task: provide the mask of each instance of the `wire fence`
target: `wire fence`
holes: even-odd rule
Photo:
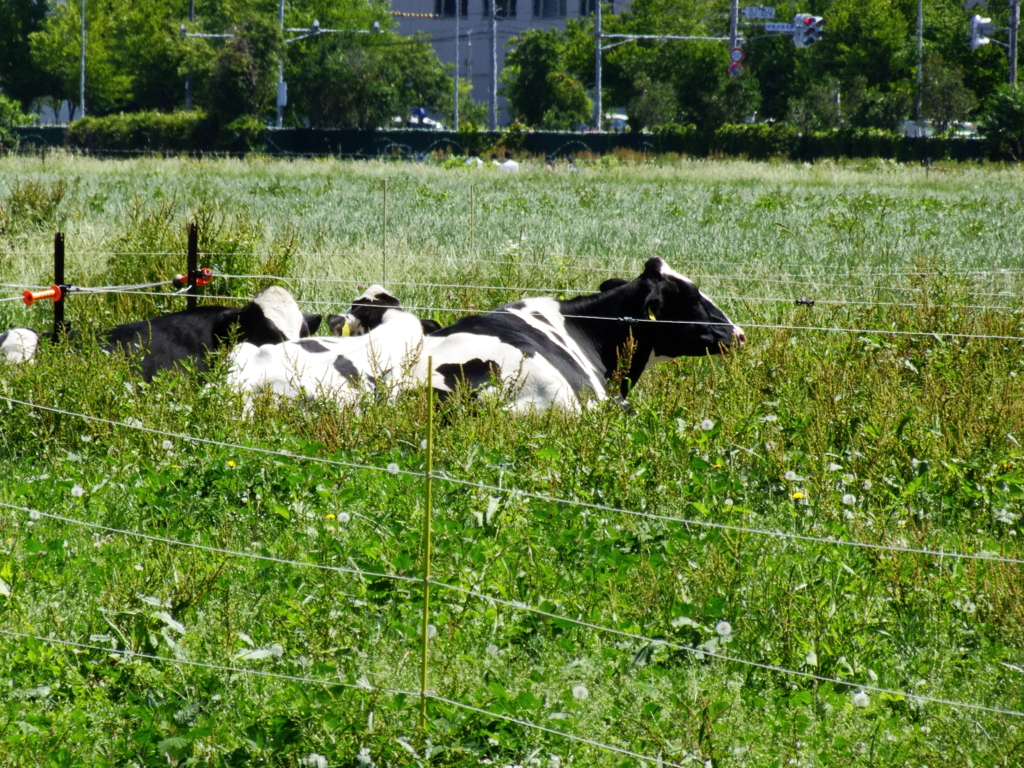
[[[465,480],[440,471],[430,473],[299,454],[293,452],[239,444],[116,421],[0,395],[0,402],[143,432],[167,438],[300,461],[324,463],[352,470],[382,472],[438,481],[502,495],[676,525],[827,546],[960,561],[981,561],[1015,566],[1024,565],[1024,560],[986,552],[962,552],[904,546],[898,543],[856,541],[619,508]],[[432,579],[307,562],[221,548],[97,524],[53,512],[1,502],[2,507],[31,516],[118,535],[227,556],[267,561],[289,567],[311,568],[368,578],[377,578],[432,586],[559,622],[563,622],[647,646],[660,646],[695,656],[802,679],[903,698],[964,711],[1024,718],[1023,711],[948,699],[780,666],[628,632]],[[272,673],[261,670],[153,655],[0,629],[0,634],[67,646],[236,674],[250,674],[307,684],[326,685],[365,690],[365,685]],[[682,766],[665,760],[664,755],[650,756],[481,708],[428,691],[406,691],[390,688],[371,688],[388,694],[420,695],[451,706],[497,718],[531,729],[622,755],[667,766]],[[740,322],[746,328],[857,334],[1022,341],[1024,336],[784,324]],[[405,288],[553,293],[588,289],[405,281],[388,283]],[[1017,312],[1021,308],[1008,306],[940,305],[897,302],[861,302],[815,298],[815,303],[834,305],[887,306]],[[173,284],[173,280],[117,286],[73,287],[73,291],[85,294],[117,293],[175,297],[181,294],[148,290]],[[350,279],[294,278],[272,275],[222,274],[221,278],[359,286],[372,281]],[[867,290],[866,286],[705,274],[702,278],[772,282],[791,285]],[[451,314],[472,314],[487,311],[470,307],[437,307],[413,306],[406,309]],[[728,295],[727,301],[792,303],[790,298]],[[305,306],[331,306],[330,302],[299,300]],[[39,288],[2,283],[0,287],[19,289]],[[204,296],[217,299],[248,300],[237,296]],[[1006,270],[969,273],[1004,275]],[[582,315],[566,315],[583,319],[609,319]],[[910,288],[877,287],[881,290],[915,290]],[[1008,296],[1003,292],[977,296]],[[482,263],[502,264],[506,262],[478,260]],[[910,271],[899,275],[927,275]],[[0,298],[14,302],[21,297]],[[682,324],[686,321],[656,321]],[[630,322],[650,322],[631,318]]]

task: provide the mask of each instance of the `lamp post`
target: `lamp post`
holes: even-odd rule
[[[456,4],[455,10],[456,14],[455,25],[455,64],[454,97],[453,126],[456,133],[459,129],[459,81],[461,64],[460,55],[460,46],[459,42],[460,34],[460,21],[462,0],[455,0]]]
[[[81,18],[81,39],[80,62],[80,106],[81,112],[80,117],[84,118],[86,115],[85,92],[86,76],[86,11],[85,0],[80,0]]]
[[[186,75],[185,98],[185,111],[191,111],[193,99],[193,80],[191,71]],[[195,19],[195,0],[189,0],[188,20],[193,23]]]

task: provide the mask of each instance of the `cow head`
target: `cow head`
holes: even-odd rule
[[[277,286],[270,286],[259,293],[250,304],[245,307],[239,315],[239,339],[258,346],[296,340],[312,333],[319,327],[320,315],[304,315],[300,310],[293,296],[284,288]]]
[[[742,346],[746,338],[743,330],[734,324],[692,281],[671,269],[663,259],[655,256],[646,262],[643,274],[629,285],[636,285],[642,312],[635,316],[640,320],[634,332],[638,340],[650,344],[656,358],[669,358],[718,354],[726,349]]]
[[[371,286],[361,295],[355,299],[348,313],[344,315],[328,315],[328,324],[333,334],[337,336],[355,336],[367,333],[380,325],[383,321],[385,312],[389,309],[396,309],[401,307],[399,299],[382,287],[376,284]]]

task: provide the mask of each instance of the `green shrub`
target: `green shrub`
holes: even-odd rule
[[[784,124],[745,124],[725,125],[715,131],[712,142],[712,149],[730,156],[744,156],[750,159],[766,159],[779,156],[786,157],[792,155],[797,146],[798,134],[795,128]]]
[[[1017,160],[1024,158],[1024,90],[1019,90],[1013,87],[1003,86],[991,96],[986,103],[983,117],[979,128],[985,137],[993,156]]]
[[[70,146],[95,151],[132,151],[177,152],[198,151],[209,148],[217,133],[216,125],[201,111],[167,113],[153,112],[124,113],[100,117],[87,117],[70,124],[66,136],[66,141]]]
[[[215,150],[240,153],[257,152],[261,151],[265,148],[266,126],[260,119],[250,115],[243,115],[220,129],[214,145]]]
[[[15,126],[25,125],[34,122],[36,115],[23,113],[18,102],[0,94],[0,152],[10,151],[17,148],[19,141],[19,135],[14,131]]]

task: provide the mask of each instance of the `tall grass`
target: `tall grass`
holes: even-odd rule
[[[588,166],[575,176],[526,165],[518,177],[427,166],[325,162],[144,160],[120,161],[4,159],[0,203],[32,185],[68,184],[54,214],[0,238],[0,281],[47,283],[51,227],[68,233],[68,277],[85,285],[157,279],[183,267],[183,225],[198,217],[210,262],[222,272],[282,275],[308,307],[341,309],[383,272],[383,179],[388,189],[387,281],[407,305],[464,311],[551,289],[555,295],[589,291],[610,275],[633,277],[652,254],[689,273],[748,331],[747,347],[722,359],[679,360],[648,373],[631,396],[632,408],[512,417],[497,403],[455,398],[438,417],[432,569],[438,582],[496,598],[434,588],[430,686],[440,696],[484,711],[430,700],[428,733],[418,731],[418,700],[417,685],[421,586],[366,574],[420,574],[426,399],[421,393],[352,408],[261,400],[249,420],[217,370],[202,383],[183,375],[141,384],[123,361],[89,348],[70,356],[47,350],[35,365],[0,370],[0,394],[42,407],[0,403],[0,500],[116,529],[214,548],[206,551],[2,509],[0,630],[84,643],[84,649],[5,635],[0,756],[9,765],[316,764],[315,754],[335,765],[636,765],[637,760],[513,722],[519,719],[685,766],[1016,764],[1024,751],[1021,717],[915,699],[914,695],[1015,711],[1024,710],[1023,566],[993,558],[1022,558],[1024,362],[1020,340],[1022,328],[1018,173],[1011,169],[955,166],[921,169],[879,163],[807,166],[693,162]],[[68,315],[83,327],[113,322],[176,299],[72,297]],[[45,313],[0,305],[4,323],[46,325]],[[247,296],[263,282],[251,277],[221,281],[218,292]],[[234,666],[313,680],[308,683],[180,663]],[[972,560],[908,553],[901,548],[990,555]],[[208,439],[200,445],[132,425]],[[823,542],[837,539],[890,547],[872,550]],[[287,451],[308,459],[250,452],[244,446]],[[107,419],[93,422],[43,406]]]

